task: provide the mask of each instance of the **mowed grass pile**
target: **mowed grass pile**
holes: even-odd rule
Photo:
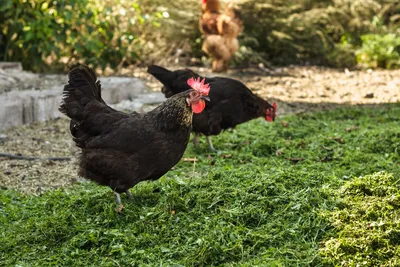
[[[339,233],[335,235],[324,243],[324,247],[321,252],[327,262],[347,266],[400,266],[400,194],[399,189],[400,179],[389,174],[380,172],[375,174],[360,177],[346,183],[337,193],[340,198],[341,202],[337,209],[326,213],[326,216]]]
[[[222,152],[209,154],[203,138],[198,149],[189,144],[184,160],[157,182],[144,182],[132,189],[134,198],[131,202],[123,196],[125,207],[122,213],[116,213],[114,196],[110,189],[90,183],[82,183],[72,187],[48,192],[41,196],[25,196],[10,190],[1,190],[1,233],[0,260],[2,266],[236,266],[325,266],[346,264],[351,267],[365,262],[371,266],[389,266],[389,261],[399,263],[399,209],[400,147],[400,104],[375,108],[356,107],[280,118],[274,123],[267,123],[261,119],[239,126],[234,132],[226,132],[214,138],[214,145]],[[371,233],[377,237],[377,243],[364,236]],[[362,205],[368,206],[368,215],[362,212]]]

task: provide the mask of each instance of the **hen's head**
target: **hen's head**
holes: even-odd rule
[[[273,104],[269,106],[266,110],[266,118],[265,116],[266,121],[270,122],[275,120],[276,116],[277,106],[275,102]]]
[[[204,110],[205,106],[205,100],[209,101],[208,94],[209,94],[210,86],[209,84],[205,84],[205,79],[204,77],[202,81],[199,76],[197,79],[193,78],[190,78],[187,82],[188,84],[193,90],[189,93],[189,97],[187,98],[186,99],[188,106],[191,106],[192,111],[197,114],[202,112]]]
[[[208,11],[213,12],[218,12],[222,9],[221,8],[219,0],[202,0],[202,11],[204,12]]]

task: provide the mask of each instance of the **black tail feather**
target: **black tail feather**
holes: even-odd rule
[[[179,93],[177,90],[175,93],[174,87],[174,83],[177,78],[177,73],[171,71],[164,68],[160,66],[154,65],[150,65],[147,70],[147,72],[153,76],[164,85],[162,88],[162,93],[168,98],[177,93]]]
[[[156,65],[150,65],[146,71],[153,76],[158,80],[164,85],[162,88],[162,93],[168,98],[176,94],[187,90],[190,88],[187,84],[187,80],[193,77],[201,77],[196,73],[188,69],[184,69],[173,71],[164,68]]]
[[[68,84],[64,86],[62,102],[58,110],[63,113],[72,119],[78,121],[82,119],[82,113],[85,107],[90,101],[95,100],[104,103],[103,99],[101,97],[101,88],[100,81],[97,80],[97,77],[93,70],[88,67],[83,65],[78,66],[73,68],[68,74],[69,78]]]
[[[147,72],[153,76],[163,84],[167,86],[173,81],[177,78],[177,77],[176,73],[173,72],[160,66],[154,65],[150,65],[147,70]]]

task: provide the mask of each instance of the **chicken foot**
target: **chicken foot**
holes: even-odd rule
[[[118,208],[117,206],[115,210],[117,213],[120,213],[124,207],[121,201],[121,198],[119,193],[115,192],[117,204],[118,204]]]
[[[118,206],[116,209],[117,212],[120,213],[124,207],[121,201],[121,198],[119,193],[115,192],[116,198],[116,199]],[[126,190],[127,197],[130,199],[133,199],[133,197],[132,193],[128,190]]]

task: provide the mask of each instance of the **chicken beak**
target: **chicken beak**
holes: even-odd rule
[[[208,101],[210,101],[210,98],[207,96],[201,96],[201,99]]]

